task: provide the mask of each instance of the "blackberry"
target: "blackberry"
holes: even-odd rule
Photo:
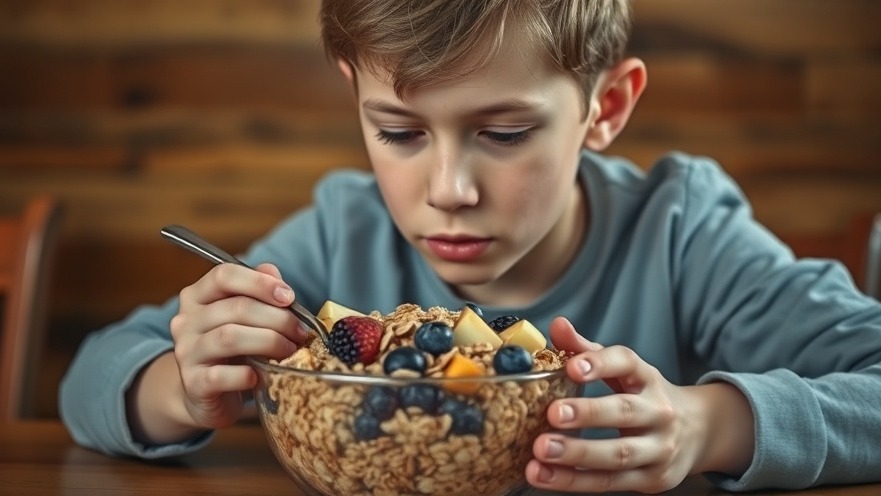
[[[387,354],[383,362],[383,369],[385,374],[390,375],[396,370],[405,369],[415,371],[421,374],[425,371],[427,364],[426,360],[422,352],[412,347],[406,346],[394,349]]]
[[[501,332],[510,327],[515,323],[520,321],[520,317],[512,315],[502,315],[501,317],[497,317],[489,322],[489,326],[496,332]]]
[[[373,416],[367,413],[362,413],[354,419],[353,431],[355,436],[358,440],[365,441],[375,439],[383,435],[380,425],[380,420]]]
[[[443,354],[451,350],[453,346],[453,331],[450,326],[442,322],[433,321],[425,323],[420,326],[415,333],[414,338],[414,342],[417,348],[436,356]]]
[[[521,320],[519,317],[511,315],[505,315],[492,320],[488,324],[495,332],[499,333],[503,331],[515,323]]]
[[[525,349],[519,346],[513,345],[505,345],[498,349],[493,359],[493,366],[497,374],[504,375],[521,373],[530,371],[533,364],[533,359],[531,354]]]
[[[371,388],[365,393],[362,405],[363,410],[380,420],[385,420],[391,417],[397,409],[399,405],[399,401],[397,393],[394,388],[376,386]]]
[[[400,392],[400,403],[402,408],[412,407],[418,407],[426,413],[436,413],[438,408],[442,403],[445,396],[442,390],[434,386],[423,384],[418,384],[403,387]]]
[[[361,316],[348,316],[337,321],[333,326],[329,335],[328,347],[330,352],[346,364],[351,365],[359,362],[367,365],[375,361],[379,352],[379,346],[383,331],[383,327],[381,323],[373,318]]]

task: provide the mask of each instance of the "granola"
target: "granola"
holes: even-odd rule
[[[518,377],[474,382],[474,389],[446,388],[441,380],[428,385],[423,378],[406,384],[379,387],[355,382],[340,382],[310,375],[277,373],[265,371],[258,394],[262,420],[278,459],[295,480],[304,480],[320,494],[361,496],[456,494],[511,495],[525,486],[524,467],[532,456],[532,443],[539,433],[550,430],[545,413],[550,401],[574,394],[574,384],[559,372],[525,380]],[[417,305],[405,304],[386,316],[373,311],[369,316],[382,322],[384,330],[380,343],[380,359],[370,364],[347,364],[331,353],[321,340],[314,340],[278,365],[300,369],[340,373],[388,376],[382,365],[393,350],[414,346],[414,333],[423,323],[440,322],[453,326],[461,312],[435,307],[424,310]],[[390,375],[397,378],[412,376],[440,379],[458,354],[481,366],[488,377],[497,375],[492,362],[497,349],[487,343],[476,343],[436,355],[424,353],[425,371],[398,370]],[[532,354],[532,372],[560,370],[567,356],[562,352],[542,348]],[[364,410],[374,411],[392,406],[378,421]]]

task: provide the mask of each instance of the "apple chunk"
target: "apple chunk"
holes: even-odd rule
[[[499,348],[503,343],[501,338],[496,333],[482,318],[469,307],[464,307],[461,312],[453,327],[453,344],[457,346],[468,346],[480,343],[489,343],[493,349]]]
[[[335,323],[342,318],[350,316],[364,316],[364,314],[340,304],[329,300],[327,300],[322,306],[316,316],[325,326],[330,331]]]
[[[522,347],[533,354],[547,347],[547,339],[536,327],[526,320],[520,320],[513,324],[498,335],[505,345],[517,345]]]

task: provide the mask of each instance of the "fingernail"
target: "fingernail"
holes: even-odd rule
[[[273,295],[276,300],[280,303],[284,304],[288,304],[292,302],[293,296],[293,291],[290,287],[279,285],[275,287]]]
[[[546,455],[549,458],[556,458],[562,455],[564,448],[563,443],[558,440],[549,440],[547,444]]]
[[[554,471],[542,464],[539,468],[536,478],[541,482],[548,483],[552,481],[554,477]]]
[[[288,356],[292,355],[297,351],[298,347],[295,342],[288,341]]]
[[[571,405],[564,403],[559,406],[559,412],[558,410],[559,417],[561,422],[569,422],[575,419],[575,414],[574,409]]]
[[[592,368],[591,364],[587,360],[581,359],[576,359],[576,366],[581,374],[583,376],[587,376],[589,372],[590,372]]]
[[[303,340],[307,338],[311,331],[303,323],[299,322],[298,323],[297,329],[298,337],[299,339]]]

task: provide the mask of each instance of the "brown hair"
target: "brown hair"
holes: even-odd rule
[[[551,63],[577,80],[585,96],[589,94],[599,72],[622,60],[630,31],[630,8],[626,0],[323,0],[321,11],[322,37],[328,57],[346,59],[353,64],[386,71],[391,75],[395,91],[401,98],[408,91],[436,83],[460,79],[481,68],[499,50],[506,29],[515,26],[545,50]]]

